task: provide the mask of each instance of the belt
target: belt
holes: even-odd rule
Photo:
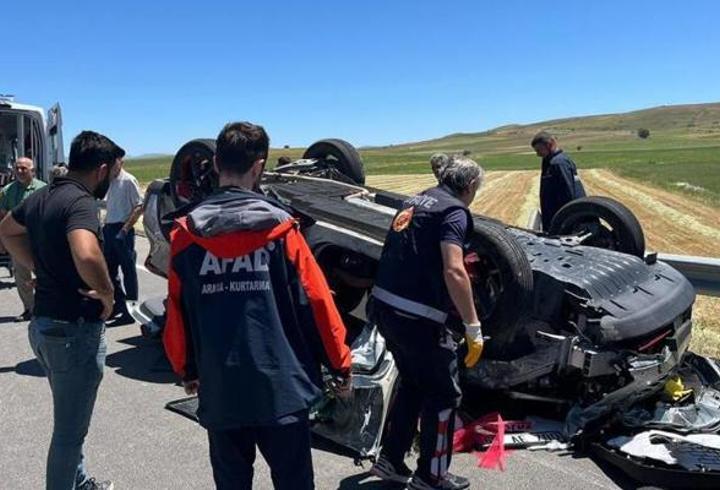
[[[377,299],[388,305],[403,311],[409,313],[443,324],[447,321],[448,314],[431,306],[427,305],[408,299],[386,290],[378,286],[374,286],[372,290],[372,296]]]

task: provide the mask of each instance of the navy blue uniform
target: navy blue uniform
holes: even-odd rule
[[[435,187],[407,200],[396,215],[386,238],[370,306],[370,317],[376,323],[396,361],[400,376],[398,390],[390,412],[382,452],[383,456],[397,468],[412,443],[419,416],[421,420],[421,442],[416,474],[426,482],[440,482],[451,463],[455,411],[461,400],[458,377],[457,345],[446,325],[451,301],[443,276],[443,264],[440,242],[451,242],[464,247],[467,242],[472,219],[467,207],[445,187]]]
[[[345,341],[345,329],[324,277],[293,219],[276,203],[257,194],[235,188],[222,189],[178,221],[171,234],[171,260],[169,274],[168,317],[163,339],[168,356],[175,371],[186,380],[200,379],[198,419],[209,432],[210,452],[217,488],[251,488],[255,447],[259,448],[270,465],[275,489],[305,489],[313,487],[307,409],[321,393],[320,362],[336,373],[349,374],[351,356]]]
[[[576,164],[565,152],[559,150],[554,153],[543,158],[542,165],[540,188],[540,201],[543,229],[548,232],[553,217],[561,207],[573,200],[586,196],[584,187],[578,176]]]

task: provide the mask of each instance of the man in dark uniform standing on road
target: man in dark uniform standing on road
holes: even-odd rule
[[[336,375],[335,394],[344,399],[350,394],[350,352],[345,343],[345,328],[323,275],[299,229],[298,224],[281,204],[256,192],[268,153],[269,139],[263,127],[245,122],[228,124],[217,137],[215,163],[219,176],[219,189],[177,221],[171,235],[171,259],[169,275],[168,315],[163,340],[171,365],[182,378],[188,394],[199,393],[198,419],[208,432],[212,468],[217,489],[251,489],[256,446],[270,466],[274,488],[281,490],[314,489],[310,444],[309,407],[321,394],[320,362]]]
[[[570,201],[586,196],[585,189],[578,175],[576,164],[558,145],[555,137],[544,130],[535,135],[531,142],[531,146],[542,160],[540,191],[540,202],[543,230],[548,231],[553,218],[557,211]]]
[[[461,399],[458,377],[457,344],[447,326],[448,315],[454,306],[464,323],[468,352],[465,362],[468,367],[474,366],[479,359],[483,344],[482,332],[473,299],[471,283],[464,265],[464,253],[472,226],[472,218],[468,208],[482,182],[483,171],[475,162],[465,157],[452,156],[439,175],[439,185],[405,201],[401,209],[395,216],[385,241],[369,309],[370,317],[384,337],[398,367],[400,379],[395,401],[391,409],[381,454],[370,472],[386,480],[404,483],[412,490],[463,489],[469,486],[468,480],[447,472],[451,461],[455,413]],[[416,431],[418,417],[420,417],[420,453],[414,475],[404,463],[404,456],[410,448]]]

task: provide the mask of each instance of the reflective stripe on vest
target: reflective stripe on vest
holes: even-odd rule
[[[378,286],[374,286],[372,290],[372,296],[386,304],[401,310],[436,322],[442,324],[446,322],[448,314],[430,306],[419,303],[397,295]]]

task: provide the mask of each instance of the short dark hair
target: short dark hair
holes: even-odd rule
[[[219,134],[216,141],[216,157],[218,170],[242,175],[246,173],[252,166],[255,161],[267,158],[269,150],[269,138],[263,127],[249,122],[235,122],[226,124]]]
[[[554,138],[552,134],[547,131],[539,131],[533,138],[531,142],[531,146],[533,147],[539,144],[543,144],[545,145],[550,143]]]
[[[123,148],[116,144],[115,145],[115,158],[118,159],[124,158],[126,154],[126,152]]]
[[[94,170],[104,164],[111,166],[115,163],[116,146],[110,139],[103,135],[92,131],[83,131],[72,140],[69,157],[68,171],[85,172]]]

